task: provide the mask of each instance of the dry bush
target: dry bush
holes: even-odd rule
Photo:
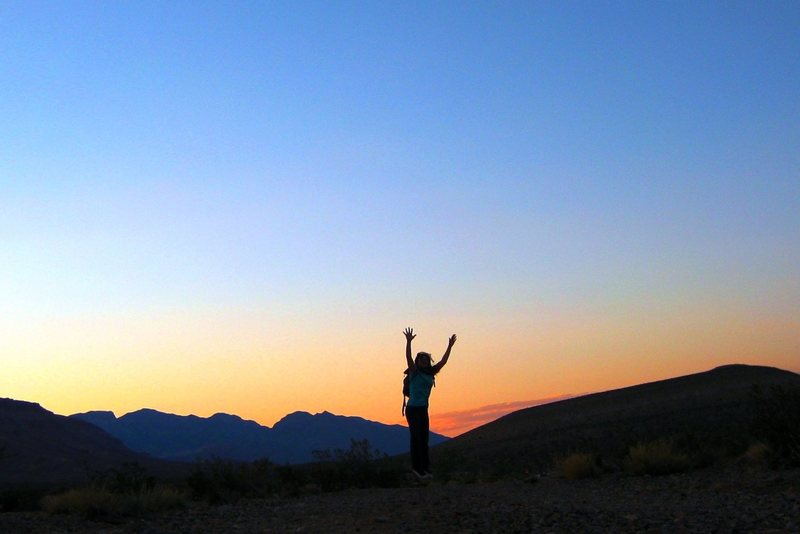
[[[772,455],[772,451],[768,444],[761,442],[757,442],[750,445],[746,451],[742,455],[739,460],[742,463],[753,466],[767,466]]]
[[[49,513],[79,513],[87,515],[96,510],[108,510],[113,506],[116,496],[108,490],[94,487],[89,487],[85,488],[77,488],[69,490],[61,494],[44,497],[42,501],[42,508]]]
[[[49,513],[71,513],[83,515],[87,517],[118,516],[128,516],[186,506],[186,498],[184,494],[173,488],[165,487],[157,487],[132,493],[119,494],[102,487],[86,487],[68,490],[64,493],[45,497],[42,501],[42,508]]]
[[[629,455],[624,464],[627,472],[634,475],[661,475],[685,471],[691,466],[688,456],[674,450],[672,443],[664,439],[645,443],[640,443],[630,448]]]
[[[573,453],[557,463],[557,471],[565,478],[569,480],[573,480],[596,477],[601,473],[597,464],[597,459],[595,455],[586,453]]]

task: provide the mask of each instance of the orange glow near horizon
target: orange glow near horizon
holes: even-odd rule
[[[145,407],[172,413],[205,416],[224,411],[270,426],[285,415],[298,410],[360,416],[381,422],[404,424],[400,415],[404,341],[399,327],[365,316],[357,327],[346,330],[343,321],[325,323],[295,316],[282,318],[255,311],[199,312],[184,311],[158,315],[87,317],[51,321],[8,329],[0,348],[8,357],[0,383],[4,396],[36,402],[61,415],[92,410],[110,410],[119,415]],[[641,318],[629,313],[618,316],[589,314],[545,322],[538,328],[516,317],[491,325],[482,318],[453,318],[459,338],[450,362],[440,376],[431,399],[432,430],[453,436],[533,402],[519,399],[544,399],[600,391],[707,370],[720,365],[735,363],[768,365],[796,371],[800,326],[796,319],[762,317],[756,320],[731,313],[683,310]],[[443,351],[449,331],[442,319],[419,331],[413,350]]]
[[[527,408],[559,401],[575,397],[572,395],[567,395],[552,398],[528,401],[506,402],[477,408],[437,414],[436,418],[433,422],[432,430],[445,436],[454,437],[513,412]]]

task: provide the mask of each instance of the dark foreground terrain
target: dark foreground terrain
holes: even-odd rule
[[[187,508],[139,518],[99,522],[63,515],[49,515],[43,512],[0,514],[0,532],[95,532],[118,533],[249,532],[412,532],[428,530],[444,532],[800,532],[800,469],[781,471],[730,469],[726,470],[706,470],[660,477],[634,477],[611,475],[596,479],[570,481],[557,478],[542,478],[535,482],[453,483],[404,488],[353,490],[293,497],[241,501],[237,504],[214,506],[191,504]]]

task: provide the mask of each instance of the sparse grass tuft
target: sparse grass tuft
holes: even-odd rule
[[[44,497],[42,501],[42,508],[51,514],[62,513],[80,514],[86,517],[130,516],[182,507],[186,505],[186,498],[184,494],[173,488],[163,486],[146,489],[131,493],[115,493],[108,489],[94,486],[72,489],[61,494]]]
[[[772,455],[772,451],[768,444],[761,442],[757,442],[750,445],[746,451],[742,455],[739,460],[742,463],[752,466],[766,466],[769,462]]]
[[[110,509],[115,496],[108,490],[96,487],[87,487],[85,488],[77,488],[69,490],[61,494],[48,496],[44,497],[42,501],[42,509],[50,513],[80,513],[86,515],[91,515],[95,511]]]
[[[561,476],[569,480],[573,480],[597,477],[600,473],[597,458],[594,454],[584,453],[573,453],[559,461],[556,466],[557,470]]]
[[[635,475],[661,475],[685,471],[692,467],[687,455],[675,451],[671,442],[662,439],[646,443],[640,443],[630,448],[628,458],[624,461],[625,470],[629,473]]]

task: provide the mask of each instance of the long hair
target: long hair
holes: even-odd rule
[[[426,374],[431,375],[435,375],[435,372],[433,368],[434,364],[433,358],[430,353],[426,352],[418,352],[415,358],[415,365],[417,370]],[[420,365],[421,360],[426,359],[429,365],[426,366]]]

